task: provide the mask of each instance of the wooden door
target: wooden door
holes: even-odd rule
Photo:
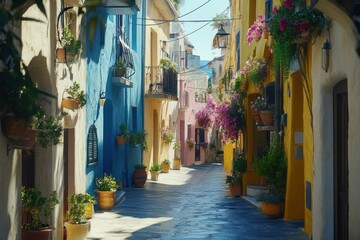
[[[200,161],[201,159],[201,154],[200,147],[205,141],[205,133],[203,128],[196,128],[195,131],[195,161]]]
[[[343,80],[334,87],[334,137],[334,239],[339,240],[348,240],[349,238],[348,234],[349,210],[348,176],[348,117],[349,119],[348,107],[347,81]]]

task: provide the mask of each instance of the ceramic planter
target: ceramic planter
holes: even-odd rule
[[[181,164],[181,159],[179,158],[175,158],[173,162],[173,169],[176,170],[180,170]]]
[[[163,173],[168,173],[170,169],[170,164],[168,163],[163,163],[161,164],[162,170]]]
[[[105,210],[110,210],[114,207],[115,203],[115,192],[117,191],[103,191],[97,190],[98,196],[98,205],[100,209]]]
[[[64,63],[66,62],[65,49],[63,48],[57,48],[56,51],[56,58],[58,63]]]
[[[158,177],[160,172],[158,171],[150,171],[151,175],[151,180],[154,181],[158,181]]]
[[[134,186],[139,188],[143,188],[146,182],[147,178],[147,173],[145,169],[135,169],[133,174],[133,178]]]
[[[67,222],[65,223],[67,234],[67,240],[86,240],[88,232],[90,231],[90,222],[86,222],[78,224],[74,224]]]

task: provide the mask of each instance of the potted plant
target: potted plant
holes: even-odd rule
[[[164,69],[171,70],[175,70],[175,66],[176,67],[174,63],[173,63],[171,59],[167,58],[163,58],[161,59],[160,60],[160,66],[164,68]]]
[[[86,103],[86,98],[83,90],[80,89],[80,84],[74,81],[72,85],[64,90],[64,94],[65,92],[68,96],[64,98],[65,97],[63,97],[61,105],[64,109],[65,108],[73,110],[75,109],[82,108]]]
[[[93,217],[94,211],[95,198],[94,196],[87,193],[84,193],[85,210],[85,216],[84,214],[85,219],[91,219]]]
[[[233,197],[238,197],[242,195],[242,187],[243,189],[242,180],[243,176],[245,173],[247,169],[247,162],[243,155],[239,155],[236,160],[233,161],[233,170],[231,171],[231,175],[227,175],[226,178],[226,183],[228,184],[230,192]]]
[[[121,124],[119,128],[120,132],[118,136],[117,135],[116,140],[117,144],[125,144],[127,139],[129,135],[129,131],[126,124],[122,123],[124,124]]]
[[[146,168],[148,167],[143,164],[136,164],[134,167],[133,179],[134,185],[134,186],[139,188],[143,188],[146,182],[147,177],[147,173]]]
[[[286,180],[287,164],[285,155],[283,150],[279,142],[274,137],[268,149],[264,155],[255,159],[254,164],[255,169],[258,174],[267,178],[268,190],[264,195],[260,196],[260,200],[262,201],[262,209],[265,214],[272,217],[277,217],[281,216],[282,203],[283,203],[285,198],[286,184]]]
[[[180,150],[181,148],[181,144],[177,139],[174,144],[173,148],[175,152],[175,157],[173,163],[173,169],[176,170],[180,170],[181,164],[181,154]]]
[[[98,199],[98,204],[100,209],[105,210],[111,210],[113,207],[115,203],[116,182],[115,178],[111,175],[107,175],[105,172],[103,178],[96,178],[95,182],[97,187]]]
[[[161,164],[162,172],[164,173],[168,173],[170,169],[170,160],[166,159],[164,159]]]
[[[82,46],[82,44],[80,40],[75,40],[75,39],[71,31],[68,27],[65,27],[62,34],[61,43],[63,46],[63,48],[59,48],[56,50],[56,54],[58,62],[74,63],[78,61],[81,52]]]
[[[124,77],[126,74],[127,66],[125,65],[123,60],[122,57],[119,57],[117,62],[115,66],[113,68],[114,76],[119,77]]]
[[[53,213],[55,206],[60,203],[57,197],[56,191],[51,192],[46,198],[41,192],[33,188],[27,188],[23,187],[21,194],[22,202],[22,206],[23,210],[31,215],[31,222],[27,223],[22,226],[22,240],[31,240],[35,239],[40,240],[48,240],[50,236],[53,229],[48,223],[49,219]]]
[[[187,144],[189,150],[191,151],[193,148],[195,144],[195,142],[193,138],[190,138],[186,140],[186,144]]]
[[[68,201],[69,209],[67,213],[67,221],[65,224],[66,230],[67,240],[85,240],[90,229],[90,222],[85,220],[86,205],[88,201],[89,197],[85,194],[74,194],[74,193],[68,196]]]
[[[260,111],[264,109],[265,105],[265,100],[262,96],[258,96],[255,100],[250,102],[250,107],[252,115],[256,123],[256,125],[260,125],[262,124],[260,115]]]
[[[63,115],[58,115],[60,116],[55,117],[51,115],[47,115],[44,110],[40,110],[36,116],[35,116],[32,124],[32,128],[37,130],[38,132],[38,141],[43,148],[45,148],[51,145],[56,145],[60,143],[60,139],[62,134],[62,127],[60,123],[60,121],[63,117]]]
[[[147,151],[147,140],[146,142],[147,133],[145,129],[143,132],[141,132],[131,131],[126,139],[126,142],[132,146],[142,145],[143,151]]]
[[[167,143],[171,143],[173,141],[174,137],[175,137],[173,132],[170,129],[166,128],[167,129],[163,129],[162,132],[162,139]]]
[[[325,24],[325,19],[321,11],[306,5],[306,2],[302,0],[284,0],[279,8],[274,7],[270,20],[267,24],[267,28],[274,41],[272,48],[274,56],[274,60],[273,60],[275,69],[280,69],[280,65],[282,66],[284,79],[286,79],[289,73],[291,62],[296,59],[296,46],[300,43],[305,43],[316,37],[321,31]]]
[[[161,166],[158,164],[154,164],[150,169],[151,176],[151,180],[156,181],[158,181],[158,177],[161,170]]]

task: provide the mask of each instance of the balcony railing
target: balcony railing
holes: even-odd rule
[[[177,75],[177,71],[170,69],[166,69],[160,66],[147,66],[146,69],[146,91],[145,98],[159,98],[176,101],[178,100],[177,91],[178,86]]]

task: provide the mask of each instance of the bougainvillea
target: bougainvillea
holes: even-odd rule
[[[247,31],[247,44],[250,45],[250,44],[253,40],[257,40],[261,38],[263,34],[263,32],[265,28],[265,20],[264,15],[260,14],[258,17],[258,18],[250,27]]]
[[[200,126],[204,128],[207,128],[211,126],[213,122],[213,114],[216,107],[216,104],[214,100],[210,97],[209,96],[207,103],[205,107],[200,109],[195,115],[195,118],[197,122],[199,125]]]
[[[220,104],[216,107],[215,112],[215,121],[214,123],[215,127],[219,128],[221,132],[222,141],[226,143],[229,139],[235,141],[239,135],[242,130],[244,130],[245,124],[244,105],[242,100],[240,94],[235,94],[230,98],[230,102]]]

